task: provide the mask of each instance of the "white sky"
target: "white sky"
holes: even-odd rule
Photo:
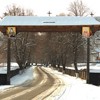
[[[15,4],[16,4],[24,8],[32,9],[35,15],[40,16],[48,16],[47,13],[49,11],[53,12],[52,13],[52,16],[59,15],[57,14],[64,12],[62,13],[67,13],[67,9],[68,9],[70,3],[74,1],[75,0],[0,0],[0,15],[1,17],[3,12],[4,13],[8,5]],[[100,16],[100,9],[99,11],[100,7],[100,0],[82,0],[85,5],[89,8],[95,13],[95,16]]]

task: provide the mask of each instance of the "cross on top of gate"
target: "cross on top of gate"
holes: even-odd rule
[[[49,11],[47,14],[50,16],[52,13]]]

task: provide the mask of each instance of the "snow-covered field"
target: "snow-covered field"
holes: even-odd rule
[[[0,73],[7,73],[7,63],[0,63]],[[11,64],[11,70],[14,70],[19,68],[17,63],[13,62]]]
[[[61,91],[58,95],[54,96],[54,100],[100,100],[100,88],[99,86],[95,86],[90,84],[86,84],[86,81],[78,78],[67,75],[57,71],[50,68],[44,68],[53,73],[63,80],[65,83],[63,91]],[[0,91],[5,91],[7,88],[7,90],[11,88],[8,87],[12,87],[23,83],[24,82],[29,81],[27,80],[31,80],[33,79],[35,75],[34,75],[33,71],[35,67],[36,66],[31,66],[33,67],[28,68],[23,74],[14,76],[15,77],[11,78],[11,85],[9,86],[0,86]]]

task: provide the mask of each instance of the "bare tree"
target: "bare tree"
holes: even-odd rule
[[[7,47],[6,49],[7,45],[6,37],[3,36],[2,38],[0,35],[0,64],[2,61],[2,63],[6,62],[7,58],[6,60],[7,56]]]
[[[81,46],[83,43],[84,45],[85,40],[82,38],[81,33],[72,33],[70,34],[72,39],[71,38],[72,41],[71,42],[73,45],[73,49],[72,47],[73,51],[73,60],[76,73],[76,76],[78,74],[77,61],[80,54],[79,55],[78,51],[82,51]],[[74,0],[76,1],[72,2],[71,3],[68,10],[69,12],[69,14],[67,15],[72,16],[86,16],[90,14],[90,12],[88,11],[90,11],[88,7],[81,1],[83,0]],[[85,49],[84,47],[83,49]]]
[[[4,16],[24,16],[28,15],[30,15],[28,16],[33,15],[33,10],[29,9],[24,9],[14,4],[10,6],[7,6],[7,9],[5,13],[4,12]]]
[[[13,53],[12,53],[16,60],[16,61],[18,64],[21,70],[22,69],[25,67],[25,64],[30,62],[29,59],[30,61],[31,53],[30,55],[31,51],[32,45],[31,47],[32,42],[28,41],[34,38],[33,36],[29,36],[32,34],[28,33],[21,33],[19,32],[15,38],[11,40],[12,42],[12,52],[15,52]],[[30,15],[28,16],[33,15],[33,11],[32,10],[24,9],[14,4],[11,6],[7,6],[7,10],[4,14],[4,16],[23,16]],[[31,45],[26,45],[29,44]]]
[[[19,34],[18,34],[14,40],[12,42],[12,51],[17,63],[18,63],[19,66],[22,71],[26,66],[26,65],[30,65],[31,61],[31,57],[32,53],[33,50],[32,50],[34,46],[34,33],[31,33],[23,32]],[[33,38],[30,38],[31,37]]]
[[[56,16],[66,16],[66,14],[64,13],[60,13],[60,14]]]
[[[72,2],[71,3],[68,10],[69,12],[69,14],[67,15],[74,16],[86,16],[90,14],[89,9],[82,1],[83,0],[74,0],[76,1]]]

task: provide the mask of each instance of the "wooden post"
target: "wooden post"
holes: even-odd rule
[[[11,41],[10,37],[8,37],[8,41],[7,50],[7,85],[10,85],[10,68],[11,56],[11,50],[10,49]]]

